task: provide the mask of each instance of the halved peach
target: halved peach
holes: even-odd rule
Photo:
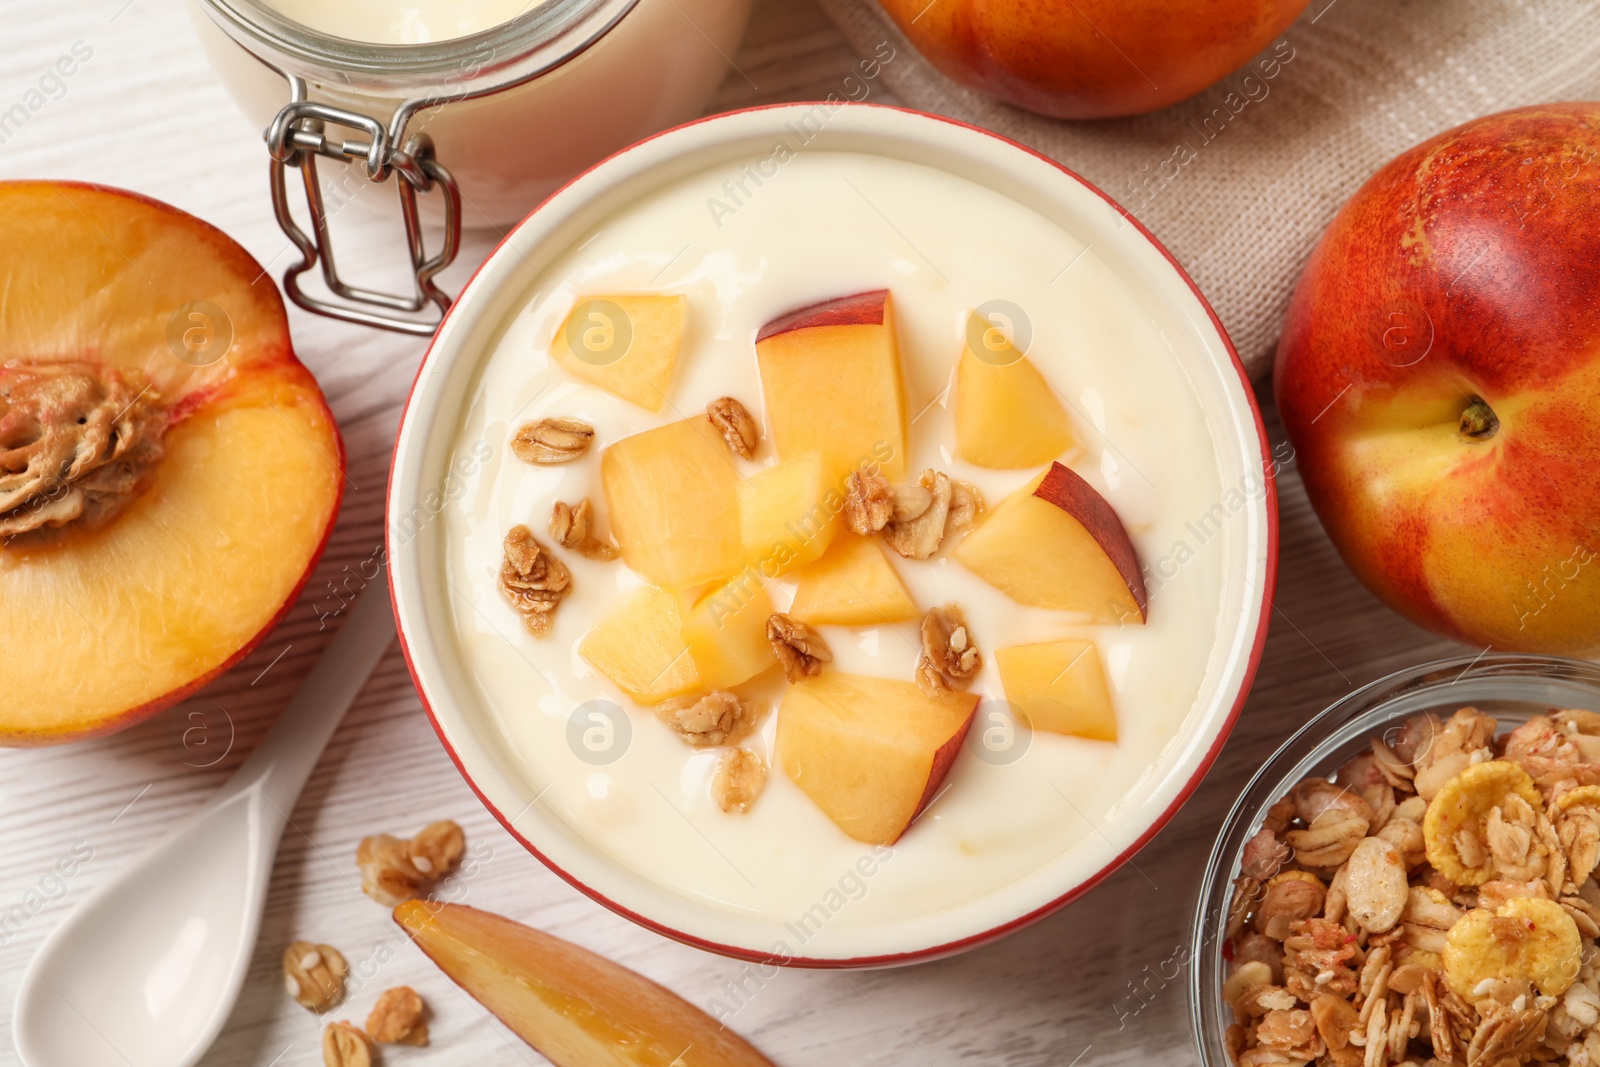
[[[911,595],[878,541],[846,531],[837,535],[829,548],[818,560],[793,574],[798,586],[788,615],[798,620],[813,625],[870,626],[898,622],[918,617],[920,613]]]
[[[413,900],[397,906],[393,919],[447,976],[557,1067],[773,1067],[768,1060],[724,1025],[651,980],[576,945],[499,916],[460,904]]]
[[[889,291],[877,290],[808,306],[769,322],[757,334],[756,349],[771,436],[780,459],[818,450],[838,484],[859,466],[877,466],[893,483],[905,479],[907,430],[904,389]]]
[[[998,649],[994,654],[1007,701],[1015,706],[1033,729],[1113,742],[1118,740],[1117,719],[1099,652],[1092,640],[1066,639]]]
[[[1057,463],[1008,497],[955,548],[955,558],[974,573],[1021,604],[1084,614],[1096,622],[1144,623],[1148,604],[1146,589],[1135,548],[1113,507],[1091,486],[1063,464]]]
[[[846,834],[861,842],[888,845],[896,841],[934,797],[960,750],[979,701],[978,694],[954,692],[937,698],[928,696],[912,682],[827,671],[787,688],[778,716],[777,753],[789,778]]]
[[[551,341],[550,352],[555,361],[569,371],[649,411],[660,411],[669,389],[686,323],[687,301],[682,295],[618,295],[589,297],[578,301]]]
[[[717,585],[699,597],[683,612],[681,635],[692,656],[703,689],[724,689],[733,687],[776,665],[776,655],[766,633],[767,621],[775,610],[769,595],[759,576],[748,570],[725,584]]]
[[[681,634],[682,617],[677,599],[665,590],[649,585],[636,588],[592,627],[579,644],[579,654],[640,704],[653,704],[703,688],[694,658]]]
[[[600,469],[613,531],[626,564],[650,580],[673,590],[683,589],[734,575],[745,564],[740,532],[737,487],[739,475],[722,439],[704,419],[686,419],[627,437],[604,449]]]
[[[747,560],[768,577],[774,577],[819,558],[827,548],[838,529],[843,500],[832,473],[818,451],[812,451],[785,459],[746,478],[738,486],[741,534]]]
[[[974,312],[970,315],[966,342],[957,366],[954,415],[958,456],[981,467],[1008,469],[1033,467],[1054,460],[1075,444],[1072,426],[1064,407],[1038,369],[1014,347],[1004,333]]]
[[[184,697],[249,652],[293,602],[323,548],[344,490],[344,453],[339,433],[317,384],[292,351],[283,305],[271,278],[243,249],[210,225],[166,205],[122,191],[64,182],[0,182],[0,608],[0,646],[7,650],[5,697],[0,703],[0,744],[36,746],[98,735],[129,726]]]

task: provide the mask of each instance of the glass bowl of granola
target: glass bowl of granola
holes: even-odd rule
[[[1600,853],[1600,666],[1554,657],[1490,654],[1436,661],[1391,675],[1348,695],[1312,719],[1267,761],[1230,811],[1206,867],[1191,939],[1191,1013],[1202,1064],[1372,1066],[1411,1063],[1512,1064],[1546,1062],[1586,1065],[1600,1060],[1600,891],[1593,876]]]

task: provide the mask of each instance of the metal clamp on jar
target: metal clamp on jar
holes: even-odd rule
[[[196,26],[210,61],[245,112],[265,127],[274,212],[301,257],[282,273],[285,293],[306,310],[356,323],[418,335],[431,335],[451,301],[434,279],[456,257],[463,225],[504,226],[519,220],[567,178],[628,143],[697,115],[725,75],[748,18],[749,0],[540,0],[445,6],[458,26],[475,15],[493,25],[441,41],[407,40],[430,32],[404,23],[405,8],[386,21],[360,0],[308,4],[303,0],[195,0]],[[338,274],[318,166],[321,157],[351,168],[362,183],[396,182],[414,286],[406,295],[352,285]],[[310,219],[309,233],[291,214],[288,169],[299,169]],[[427,249],[421,221],[425,212],[442,220],[444,233],[436,249]],[[320,264],[329,297],[306,293],[300,277]],[[498,23],[497,5],[513,16]]]

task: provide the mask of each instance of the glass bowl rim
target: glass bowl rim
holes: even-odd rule
[[[1188,949],[1190,1022],[1199,1062],[1206,1067],[1226,1067],[1231,1063],[1222,1040],[1226,1025],[1214,1009],[1220,1004],[1220,985],[1211,981],[1218,969],[1214,965],[1221,957],[1226,917],[1226,893],[1230,890],[1237,855],[1268,802],[1256,794],[1272,785],[1274,794],[1288,772],[1306,762],[1332,754],[1330,742],[1345,723],[1422,694],[1445,690],[1464,680],[1484,681],[1503,678],[1554,679],[1591,688],[1600,707],[1600,664],[1559,656],[1519,653],[1493,653],[1486,651],[1475,656],[1461,655],[1432,660],[1387,674],[1340,697],[1305,722],[1260,765],[1231,804],[1206,859],[1193,910]],[[1406,707],[1402,714],[1416,714],[1416,707]]]

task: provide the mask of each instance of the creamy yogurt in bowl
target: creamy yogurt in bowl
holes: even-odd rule
[[[1263,641],[1276,538],[1269,459],[1251,393],[1215,317],[1161,248],[1115,205],[1055,164],[983,131],[916,113],[869,106],[792,105],[723,115],[638,144],[572,182],[509,235],[453,308],[422,367],[403,422],[389,494],[389,561],[402,640],[420,692],[446,747],[489,808],[540,858],[589,895],[667,935],[737,956],[821,967],[899,962],[968,947],[1048,913],[1094,885],[1154,833],[1199,780],[1237,714]],[[1117,626],[1018,604],[942,551],[931,560],[893,562],[920,607],[959,602],[983,650],[1073,636],[1095,641],[1120,724],[1115,744],[1029,730],[1016,720],[991,657],[972,683],[982,702],[948,777],[909,831],[889,846],[849,838],[783,772],[775,712],[743,743],[772,764],[764,792],[748,814],[725,814],[711,798],[716,751],[689,748],[578,653],[591,626],[643,579],[623,564],[561,554],[574,579],[548,636],[534,638],[496,588],[503,536],[521,522],[542,539],[553,500],[602,502],[599,448],[702,411],[717,396],[736,396],[763,422],[754,340],[761,325],[803,304],[878,288],[892,294],[908,419],[907,470],[938,469],[977,486],[992,507],[1030,478],[1030,471],[976,468],[955,454],[950,381],[972,310],[1003,319],[1070,414],[1078,444],[1060,458],[1114,506],[1138,553],[1150,597],[1147,623]],[[682,295],[688,324],[665,404],[651,413],[573,375],[549,356],[550,344],[575,303],[605,293]],[[835,657],[828,669],[908,680],[919,645],[916,622],[821,629]],[[521,462],[508,446],[519,425],[545,417],[576,417],[595,427],[597,448],[577,462],[542,468]],[[777,610],[786,609],[795,586],[787,574],[765,584]],[[779,705],[785,679],[773,670],[751,688]],[[751,474],[774,461],[767,441],[741,469]]]

